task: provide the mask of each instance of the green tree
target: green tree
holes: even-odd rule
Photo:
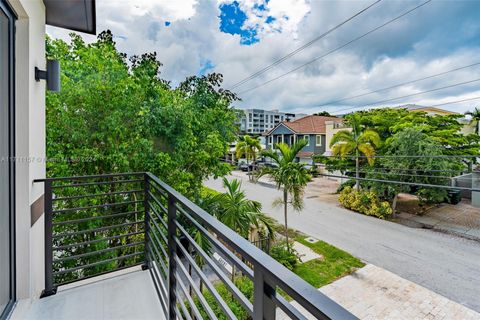
[[[271,219],[266,216],[262,211],[262,206],[259,202],[247,199],[244,191],[241,190],[241,182],[236,179],[230,181],[223,177],[223,185],[227,192],[218,194],[213,198],[218,205],[218,209],[213,211],[213,213],[217,219],[245,238],[248,239],[251,234],[252,227],[256,227],[259,230],[265,230],[267,237],[273,237],[273,227]]]
[[[464,125],[458,121],[464,115],[430,115],[424,112],[414,112],[406,109],[390,108],[380,108],[366,111],[360,111],[355,113],[359,121],[362,126],[376,131],[384,143],[378,151],[379,154],[384,154],[384,149],[388,148],[389,140],[393,135],[407,128],[415,127],[419,129],[441,145],[447,155],[477,155],[480,151],[480,136],[475,134],[465,135],[460,131]]]
[[[321,116],[333,117],[329,112],[325,111],[320,111],[322,112],[314,113],[314,115]]]
[[[253,182],[253,174],[250,174],[249,158],[253,160],[254,167],[255,167],[257,154],[261,151],[261,146],[260,142],[258,138],[250,137],[249,135],[245,135],[239,139],[239,141],[236,146],[236,154],[237,158],[241,158],[242,156],[246,157],[248,168],[248,172],[249,180]]]
[[[343,158],[353,154],[355,156],[356,178],[356,188],[359,189],[360,159],[360,154],[363,154],[367,159],[370,165],[374,165],[374,157],[376,153],[376,148],[380,147],[381,141],[380,137],[376,131],[369,129],[365,129],[361,126],[358,115],[354,114],[347,117],[347,123],[352,127],[352,131],[346,130],[339,130],[333,137],[330,144],[334,156],[340,156]]]
[[[477,135],[480,134],[480,107],[477,107],[473,110],[475,111],[469,111],[464,114],[466,115],[470,115],[471,117],[471,122],[475,124],[476,128],[476,130],[475,132]]]
[[[197,199],[202,187],[202,181],[210,176],[221,176],[230,171],[229,166],[220,160],[237,134],[236,113],[230,105],[237,96],[221,88],[222,76],[214,73],[199,77],[189,77],[176,88],[172,88],[169,82],[160,78],[161,65],[154,52],[131,57],[129,63],[126,55],[118,51],[110,31],[99,33],[98,40],[87,44],[79,35],[71,34],[71,43],[47,37],[46,45],[47,57],[60,60],[62,91],[58,93],[47,92],[46,104],[47,158],[56,160],[47,162],[47,175],[51,177],[126,172],[151,171],[180,192],[193,199]],[[140,204],[95,209],[87,212],[76,212],[56,217],[57,221],[104,215],[114,215],[120,212],[141,211]],[[63,196],[84,195],[91,193],[108,193],[143,188],[138,184],[125,186],[96,186],[89,189],[62,190]],[[64,225],[56,229],[64,232],[93,229],[133,218],[122,216],[105,219],[96,219],[80,225]],[[143,236],[103,241],[62,254],[80,254],[109,247],[143,241]],[[99,197],[88,197],[75,201],[75,207],[84,207],[102,204],[107,200]],[[123,254],[118,250],[85,258],[81,264],[88,264]],[[82,241],[101,239],[119,233],[117,229],[100,233],[86,232]],[[87,275],[92,272],[112,270],[117,261],[82,271]],[[122,194],[110,199],[111,203],[139,199],[132,193],[127,200]],[[208,247],[199,234],[191,234],[204,249]],[[138,225],[124,227],[124,233],[135,232]],[[117,264],[128,264],[126,258]],[[134,220],[143,220],[140,213]],[[79,262],[72,259],[71,264]]]
[[[278,166],[274,168],[266,167],[261,169],[258,176],[269,175],[275,183],[278,189],[283,189],[283,198],[275,203],[283,204],[284,209],[284,222],[287,247],[290,251],[288,232],[288,205],[290,204],[294,210],[300,211],[304,206],[303,196],[306,185],[312,180],[308,170],[303,163],[296,162],[297,155],[308,142],[305,140],[299,140],[290,147],[284,143],[276,144],[277,150],[265,150],[261,152],[263,156],[271,158]]]
[[[197,198],[204,180],[210,176],[222,176],[229,172],[230,167],[219,159],[227,152],[229,143],[235,139],[237,133],[236,114],[230,103],[237,98],[234,94],[221,88],[222,76],[214,73],[199,77],[189,77],[176,88],[172,88],[169,82],[160,78],[162,65],[154,52],[131,57],[129,65],[125,54],[118,52],[111,32],[106,31],[99,34],[97,42],[86,44],[79,35],[71,34],[71,44],[59,39],[47,38],[47,57],[59,60],[62,68],[61,77],[62,89],[60,93],[47,93],[47,156],[58,160],[47,164],[47,176],[65,176],[120,172],[151,171],[179,191],[190,197]]]
[[[378,164],[381,170],[374,168],[367,174],[367,178],[373,178],[418,184],[449,185],[450,180],[447,173],[459,165],[450,159],[441,157],[443,154],[440,144],[417,128],[406,128],[393,136],[390,142],[384,158],[380,159]],[[411,186],[399,184],[370,183],[370,185],[386,198],[392,199],[392,208],[395,212],[398,193],[403,192],[410,192]],[[416,193],[423,202],[442,202],[446,195],[446,190],[441,188],[427,187],[418,187]]]

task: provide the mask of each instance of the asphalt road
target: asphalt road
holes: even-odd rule
[[[290,210],[289,219],[289,226],[310,235],[327,242],[353,254],[366,262],[374,264],[470,308],[480,313],[480,242],[465,239],[425,229],[412,228],[352,212],[333,204],[322,202],[317,199],[305,198],[305,208],[299,213]],[[263,204],[263,211],[279,221],[283,221],[282,209],[272,207],[273,200],[280,196],[280,192],[274,188],[244,181],[243,187],[248,198],[259,201]],[[206,181],[205,185],[219,191],[223,191],[222,180],[212,180]]]

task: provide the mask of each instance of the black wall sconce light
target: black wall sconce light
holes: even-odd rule
[[[60,65],[58,60],[47,60],[47,70],[45,71],[41,70],[37,67],[35,67],[35,81],[39,81],[42,79],[46,80],[47,84],[47,90],[55,92],[60,92],[61,88],[60,75]]]

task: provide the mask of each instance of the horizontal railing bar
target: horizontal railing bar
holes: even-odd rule
[[[154,245],[153,247],[155,252],[159,259],[160,264],[161,263],[163,271],[166,273],[164,274],[168,274],[168,268],[163,258],[164,257],[168,258],[168,256],[164,250],[161,246],[158,246],[162,249],[163,257],[158,251],[157,246]],[[153,242],[153,238],[149,235],[151,234],[147,234],[147,236],[151,243]]]
[[[168,194],[179,202],[181,202],[183,207],[194,215],[213,232],[247,260],[261,266],[266,275],[289,295],[312,314],[318,318],[327,317],[337,319],[356,319],[353,315],[341,306],[331,299],[306,282],[258,248],[254,246],[234,231],[226,226],[174,189],[163,182],[151,173],[147,173],[147,177],[155,182],[165,190]]]
[[[192,266],[195,271],[201,280],[205,285],[221,308],[229,319],[236,319],[236,317],[231,310],[228,305],[220,295],[213,285],[201,269],[196,263],[187,250],[183,246],[179,241],[178,237],[174,236],[174,241],[176,242],[177,246],[183,254],[188,261],[190,266]]]
[[[99,265],[115,261],[121,260],[140,255],[145,253],[143,252],[138,252],[134,253],[122,256],[104,260],[89,264],[79,266],[72,268],[59,271],[53,273],[54,276],[73,272],[81,269],[85,269],[93,267]]]
[[[65,221],[53,222],[53,226],[59,225],[76,224],[88,221],[95,220],[112,218],[116,218],[123,217],[128,215],[132,215],[142,213],[145,211],[141,210],[139,211],[122,212],[109,215],[95,216],[90,217],[71,220]]]
[[[168,313],[168,308],[167,303],[168,299],[164,298],[162,291],[161,293],[160,284],[164,285],[155,277],[157,277],[155,268],[154,264],[150,269],[150,273],[156,292],[157,290],[157,295],[159,299],[160,304],[166,316]]]
[[[244,274],[252,280],[253,280],[253,272],[251,268],[250,268],[244,263],[232,252],[225,247],[219,240],[214,237],[197,221],[181,208],[177,207],[197,228],[204,234],[217,249],[228,257],[240,270]]]
[[[167,198],[168,196],[169,195],[156,184],[154,183],[149,183],[149,185],[154,187],[163,197]]]
[[[104,178],[120,177],[131,176],[139,176],[147,174],[144,172],[134,172],[132,173],[115,173],[109,174],[87,175],[80,176],[64,177],[54,177],[50,178],[34,179],[34,182],[41,182],[50,181],[54,182],[54,181],[75,180],[93,179]]]
[[[91,198],[104,196],[119,195],[125,194],[123,195],[138,193],[143,193],[144,191],[145,190],[137,189],[139,190],[121,191],[105,193],[94,194],[82,195],[65,197],[53,198],[52,201],[63,201],[80,199],[85,198]]]
[[[82,234],[90,233],[95,232],[100,232],[116,228],[139,224],[143,224],[144,223],[143,219],[142,221],[138,221],[120,224],[107,226],[94,229],[79,230],[79,231],[64,233],[53,235],[53,239],[60,238]]]
[[[116,184],[131,183],[135,183],[142,182],[145,180],[143,179],[131,179],[129,180],[115,180],[109,181],[91,182],[74,184],[62,185],[52,185],[52,188],[59,189],[68,188],[72,188],[89,186],[106,185]]]
[[[160,287],[159,287],[163,300],[168,301],[168,291],[163,278],[159,272],[158,268],[154,264],[152,272],[154,273],[155,280],[157,281]]]
[[[124,234],[98,239],[87,241],[75,243],[72,244],[53,247],[53,250],[56,251],[68,249],[74,247],[82,246],[100,242],[112,240],[124,237],[128,237],[144,233],[144,231],[138,231],[140,232],[136,232]]]
[[[232,293],[249,314],[253,316],[253,306],[252,304],[226,275],[220,268],[206,253],[190,235],[186,231],[177,220],[175,223],[180,231],[180,233],[184,235],[195,248],[198,254],[200,254],[207,263]]]
[[[176,262],[183,274],[183,275],[187,280],[188,281],[195,292],[198,298],[206,312],[208,316],[212,319],[218,319],[203,295],[203,294],[195,283],[192,277],[189,275],[182,262],[178,257],[179,256],[175,256],[175,258]]]
[[[190,315],[185,305],[185,303],[183,299],[177,299],[179,298],[176,299],[180,302],[179,303],[184,315],[187,319],[188,320],[193,320]],[[181,280],[177,279],[178,283],[180,283],[180,281]],[[178,297],[178,295],[176,296]],[[201,319],[200,317],[199,319]]]
[[[53,263],[57,263],[87,257],[108,252],[113,251],[124,248],[143,245],[145,244],[143,240],[142,242],[137,242],[124,245],[118,246],[113,247],[85,253],[72,256],[69,256],[56,259],[53,260]]]
[[[177,304],[176,306],[175,304],[175,309],[176,315],[178,319],[182,320],[184,319],[182,315],[182,314],[178,308]]]
[[[98,205],[82,207],[74,208],[70,208],[58,210],[54,210],[51,212],[55,214],[58,213],[63,213],[67,212],[78,211],[94,209],[116,206],[134,204],[138,203],[142,203],[145,201],[142,199],[140,200],[135,200],[122,202],[112,203],[107,203]]]
[[[155,202],[165,214],[168,213],[168,209],[162,204],[161,204],[159,200],[153,197],[150,191],[148,191],[148,194]],[[160,212],[158,212],[156,208],[149,203],[151,206],[155,211],[159,217],[160,219],[161,215]],[[161,219],[164,223],[165,227],[167,226],[166,222],[162,219]]]
[[[271,298],[279,308],[285,312],[291,319],[306,320],[308,320],[305,316],[298,311],[293,305],[289,303],[286,299],[276,292]]]
[[[140,262],[125,266],[117,268],[113,270],[110,270],[97,273],[92,275],[86,276],[71,280],[59,283],[55,283],[56,288],[57,287],[85,280],[89,279],[103,275],[122,270],[135,267],[143,264],[143,260],[142,262]]]
[[[156,231],[160,234],[161,238],[162,239],[164,244],[168,246],[168,241],[166,237],[163,233],[162,230],[156,222],[151,215],[149,215],[150,219],[154,226]],[[160,241],[157,242],[161,243]]]
[[[176,274],[177,282],[180,286],[193,311],[194,314],[197,319],[202,319],[202,318],[201,314],[193,300],[190,295],[190,294],[185,285],[181,279],[180,274],[177,272]]]
[[[168,227],[166,223],[162,218],[162,217],[158,215],[157,211],[151,206],[150,207],[151,211],[153,211],[153,215],[154,216],[150,215],[150,218],[153,218],[154,217],[158,219],[162,225],[165,231],[169,230],[168,229]],[[168,242],[167,239],[163,233],[159,233],[163,236],[163,240],[165,241],[166,244]],[[155,225],[159,231],[162,230],[155,221]],[[156,219],[151,219],[154,220]]]

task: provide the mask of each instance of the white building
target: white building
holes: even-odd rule
[[[240,131],[247,133],[261,134],[268,131],[273,128],[280,123],[284,121],[292,121],[306,116],[306,114],[298,114],[282,112],[278,110],[249,109],[243,109],[244,115],[240,121]]]

